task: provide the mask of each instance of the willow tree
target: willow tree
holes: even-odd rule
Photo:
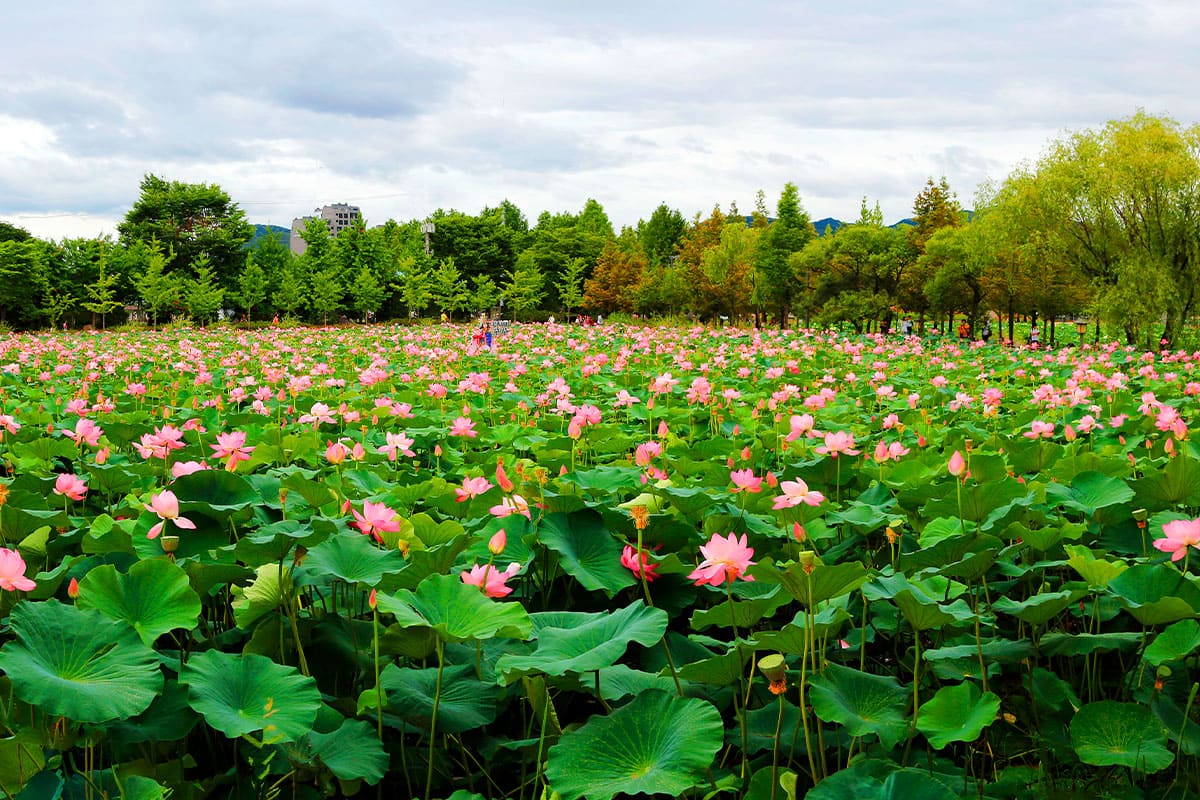
[[[1078,131],[1053,144],[1035,165],[1012,175],[998,194],[1000,204],[1011,203],[1019,194],[1024,197],[1012,210],[1028,233],[1037,235],[1049,254],[1079,270],[1095,287],[1095,307],[1107,321],[1123,329],[1128,342],[1150,343],[1158,335],[1170,342],[1176,338],[1185,320],[1194,312],[1200,291],[1200,128],[1141,113],[1108,123],[1102,129]]]

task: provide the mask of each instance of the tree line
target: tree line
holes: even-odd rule
[[[745,215],[734,206],[689,219],[663,202],[644,220],[616,231],[600,203],[590,198],[578,213],[542,213],[533,223],[509,200],[475,214],[439,209],[426,218],[368,228],[361,218],[334,237],[322,219],[311,220],[302,234],[308,248],[298,257],[275,235],[249,244],[253,231],[242,210],[217,185],[180,183],[148,174],[116,237],[44,242],[0,222],[0,321],[14,327],[57,326],[60,321],[101,326],[133,309],[153,324],[182,313],[203,324],[228,308],[249,321],[284,316],[315,322],[444,314],[452,318],[500,306],[518,320],[567,313],[686,314],[705,321],[752,320],[757,324],[843,325],[858,331],[888,330],[904,315],[923,331],[926,322],[964,318],[973,332],[985,316],[998,318],[1013,338],[1013,320],[1086,316],[1123,332],[1131,344],[1175,340],[1194,311],[1200,280],[1200,128],[1140,112],[1097,129],[1069,133],[998,183],[983,186],[967,214],[944,178],[927,182],[914,199],[911,224],[885,226],[878,206],[863,200],[858,220],[818,237],[794,183],[786,184],[772,210],[760,190],[754,211]],[[428,249],[421,226],[433,222]]]

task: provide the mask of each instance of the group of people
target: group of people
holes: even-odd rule
[[[479,327],[472,336],[471,353],[479,352],[483,347],[490,351],[494,349],[494,344],[491,320],[484,316]]]

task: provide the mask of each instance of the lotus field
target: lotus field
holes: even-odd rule
[[[1187,433],[1200,389],[1200,354],[1135,352],[1116,345],[1049,352],[946,341],[682,327],[514,325],[493,351],[471,352],[466,327],[440,326],[11,335],[0,344],[0,715],[0,789],[7,797],[296,797],[609,798],[620,795],[871,800],[875,798],[1194,797],[1200,792],[1197,653],[1200,649],[1200,452]]]

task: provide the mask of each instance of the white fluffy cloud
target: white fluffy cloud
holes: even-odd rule
[[[1200,63],[1192,56],[1200,21],[1191,0],[1108,0],[1084,4],[954,2],[945,4],[854,3],[843,9],[810,3],[622,2],[588,5],[543,0],[501,4],[459,0],[439,4],[286,2],[181,4],[134,0],[105,4],[71,0],[8,8],[0,39],[0,216],[45,237],[109,233],[135,198],[142,174],[221,184],[255,221],[282,224],[327,202],[357,202],[371,222],[422,217],[439,206],[474,212],[507,196],[533,218],[542,210],[576,210],[594,196],[618,224],[633,224],[663,201],[689,215],[733,202],[748,211],[761,187],[773,203],[785,181],[795,182],[812,217],[854,217],[862,195],[879,201],[888,219],[905,217],[926,178],[944,175],[968,206],[979,182],[1000,179],[1067,129],[1097,126],[1141,108],[1189,122],[1200,119]]]

